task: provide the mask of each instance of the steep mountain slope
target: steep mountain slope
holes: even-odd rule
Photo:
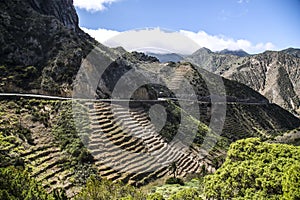
[[[255,55],[243,57],[239,57],[230,55],[220,55],[205,49],[201,49],[185,59],[197,65],[222,76],[229,79],[234,80],[247,85],[253,89],[259,92],[263,95],[268,98],[270,102],[275,103],[292,112],[299,112],[300,100],[300,80],[299,82],[300,74],[300,58],[297,57],[297,49],[289,49],[281,51],[282,52],[267,51],[263,53]]]
[[[28,100],[24,99],[16,100],[1,100],[0,113],[0,145],[1,149],[0,158],[0,167],[10,166],[11,165],[26,168],[30,175],[42,184],[45,189],[50,192],[57,188],[63,188],[69,197],[74,196],[80,189],[90,175],[97,174],[95,168],[92,167],[93,161],[91,154],[87,152],[87,148],[83,146],[81,141],[76,131],[76,127],[74,123],[72,106],[72,102],[41,100],[32,99]],[[79,125],[89,129],[86,120],[82,120]],[[77,114],[83,115],[83,112]]]
[[[244,59],[245,60],[240,61],[240,65],[236,65],[232,64],[230,68],[227,70],[220,72],[220,70],[216,71],[218,72],[223,76],[228,78],[245,84],[259,92],[266,97],[272,102],[277,104],[291,111],[299,112],[300,106],[300,59],[290,55],[279,52],[265,52],[265,53],[249,57]]]
[[[277,136],[281,136],[284,131],[300,126],[299,120],[280,108],[272,105],[242,105],[236,104],[228,105],[227,115],[221,137],[208,134],[210,120],[223,120],[221,119],[211,119],[210,107],[206,104],[199,104],[201,121],[189,116],[188,113],[181,115],[182,109],[171,102],[155,102],[165,107],[168,115],[163,129],[159,130],[151,117],[151,106],[146,104],[134,104],[131,108],[123,107],[122,103],[112,104],[108,102],[92,101],[58,101],[18,99],[14,100],[2,100],[0,110],[1,121],[0,125],[1,167],[9,165],[22,166],[27,168],[32,176],[42,183],[49,193],[56,188],[64,188],[69,197],[75,196],[90,175],[98,175],[114,181],[118,180],[137,186],[141,186],[170,174],[169,168],[170,162],[176,162],[177,168],[177,175],[181,177],[198,173],[211,173],[222,164],[229,143],[238,139],[256,136],[265,139],[272,140]],[[217,138],[217,144],[209,151],[201,149],[204,138]],[[191,146],[186,146],[185,139],[195,131],[195,137]],[[189,120],[186,125],[182,126],[182,119]],[[184,138],[177,136],[182,130]],[[282,138],[282,142],[289,141]],[[196,131],[193,127],[197,127]]]
[[[93,49],[101,62],[101,67],[103,71],[117,59],[120,55],[124,54],[124,50],[118,49],[114,50],[97,43],[78,28],[78,18],[71,1],[66,1],[62,4],[57,1],[48,2],[28,0],[24,1],[13,0],[4,2],[0,8],[3,12],[1,14],[1,43],[0,62],[1,80],[0,91],[4,92],[30,92],[70,96],[76,83],[74,81],[82,61]],[[285,80],[284,75],[278,78],[284,79],[283,85],[277,88],[288,87],[290,91],[289,96],[285,96],[285,92],[281,90],[273,95],[263,84],[259,85],[259,82],[264,82],[264,79],[248,83],[247,78],[243,75],[238,77],[230,72],[225,72],[224,76],[244,83],[265,95],[273,102],[277,103],[285,108],[298,109],[299,105],[298,98],[299,98],[297,82],[297,73],[289,80]],[[231,55],[224,55],[216,54],[204,48],[202,48],[186,60],[193,60],[197,59],[196,63],[203,67],[211,71],[215,71],[219,68],[220,73],[230,67],[232,63],[243,63],[247,62],[248,57],[243,58]],[[108,80],[99,87],[105,93],[107,93],[107,87],[113,88],[112,80]],[[97,84],[99,81],[99,77],[94,77]],[[99,72],[99,69],[90,69],[94,72]],[[89,80],[85,80],[79,79],[84,82],[88,84]],[[287,69],[287,73],[290,74],[292,69]],[[261,71],[252,76],[257,77]],[[103,93],[102,97],[108,96]],[[269,83],[266,86],[275,84]]]
[[[227,138],[231,141],[234,141],[238,139],[256,136],[264,138],[271,138],[282,134],[286,129],[282,127],[299,127],[299,119],[298,119],[283,109],[276,105],[268,103],[268,100],[257,92],[246,86],[237,82],[230,81],[226,79],[222,79],[224,83],[224,87],[226,92],[227,105],[226,106],[226,116],[223,129],[221,135]],[[214,78],[219,77],[204,70],[199,70],[194,66],[190,64],[178,64],[174,69],[174,74],[178,71],[184,71],[182,75],[194,88],[195,93],[200,101],[206,100],[202,96],[210,95],[211,92],[207,86],[216,82]],[[200,120],[208,125],[213,120],[222,121],[221,114],[216,117],[213,113],[218,111],[213,111],[213,106],[209,105],[206,108],[206,112],[202,113]],[[173,75],[171,80],[176,80],[176,75]],[[199,103],[200,110],[203,110],[203,106]],[[203,83],[203,77],[206,77],[206,81]],[[210,102],[213,100],[209,99],[207,100]],[[180,85],[180,81],[176,84]],[[218,107],[220,113],[221,108]],[[182,95],[186,97],[188,95]]]
[[[89,35],[79,29],[78,24],[78,18],[72,0],[62,1],[56,0],[52,1],[30,0],[13,0],[11,1],[2,1],[0,7],[0,43],[1,47],[0,52],[0,91],[4,92],[29,92],[69,96],[71,95],[72,85],[83,58],[94,48],[94,45],[106,52],[113,51],[95,42]]]
[[[208,126],[212,120],[223,122],[222,115],[225,119],[224,128],[220,133],[232,141],[246,137],[257,136],[268,138],[280,135],[284,132],[298,127],[300,121],[296,117],[277,106],[269,103],[267,99],[250,88],[237,82],[226,79],[202,69],[200,69],[189,63],[158,63],[150,57],[143,57],[140,53],[122,55],[122,59],[118,59],[108,67],[102,77],[103,82],[98,85],[96,95],[100,98],[107,98],[112,96],[117,91],[118,98],[131,98],[132,93],[127,91],[135,91],[144,88],[143,92],[138,92],[139,95],[133,98],[146,100],[160,98],[176,98],[183,99],[182,106],[185,106],[190,101],[198,104],[195,108],[199,107],[200,115],[195,117]],[[214,98],[218,99],[218,95],[225,95],[227,101],[226,108],[210,105]],[[227,112],[226,117],[221,114],[212,114],[215,112]],[[86,66],[89,67],[94,64],[91,62]],[[133,76],[126,75],[134,72]],[[140,61],[140,57],[144,58],[144,61]],[[222,84],[224,84],[224,91],[222,91]],[[217,82],[221,85],[216,86]],[[175,123],[174,119],[171,123]],[[159,79],[156,75],[159,74]],[[215,109],[219,110],[213,112]],[[215,117],[218,119],[211,119]]]
[[[64,189],[69,197],[75,196],[90,175],[98,175],[114,181],[118,180],[136,186],[144,185],[152,181],[170,174],[169,167],[170,162],[177,162],[177,176],[185,176],[189,174],[200,173],[204,170],[209,173],[213,172],[217,166],[214,160],[223,160],[225,147],[218,144],[214,150],[207,154],[203,151],[199,154],[198,147],[192,144],[193,148],[183,145],[182,141],[176,140],[170,142],[166,133],[174,134],[169,126],[164,129],[165,136],[161,135],[149,119],[149,111],[144,107],[138,106],[129,109],[120,105],[97,101],[59,101],[13,98],[13,100],[1,100],[0,113],[1,120],[0,127],[0,143],[1,149],[0,156],[1,160],[0,167],[4,167],[12,165],[23,167],[50,192],[57,188]],[[208,129],[205,125],[194,119],[190,119],[190,124],[199,125],[199,133],[203,134]],[[190,127],[186,127],[186,131],[192,131]],[[166,105],[168,102],[160,102]]]
[[[286,54],[289,54],[296,57],[300,58],[300,49],[293,48],[290,48],[280,51],[284,53]]]

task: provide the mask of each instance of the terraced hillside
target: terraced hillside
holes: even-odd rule
[[[94,173],[88,154],[83,156],[82,153],[87,152],[75,132],[75,127],[72,121],[72,117],[71,104],[67,102],[35,100],[23,100],[16,101],[2,100],[1,103],[0,143],[1,147],[0,162],[1,167],[12,165],[24,167],[29,171],[32,177],[41,182],[45,189],[50,192],[57,188],[61,188],[65,190],[67,195],[71,197],[80,191],[81,186],[90,175]]]
[[[279,106],[275,104],[263,104],[259,105],[235,104],[228,104],[227,107],[227,112],[222,135],[227,138],[231,141],[235,141],[243,138],[258,137],[267,140],[267,139],[272,140],[278,136],[283,135],[286,131],[291,130],[300,126],[298,118],[292,115],[287,111],[283,109]]]
[[[190,174],[212,173],[221,164],[226,153],[226,144],[221,145],[222,142],[234,141],[241,138],[258,137],[265,139],[272,139],[283,134],[286,130],[290,130],[300,125],[299,120],[286,111],[275,105],[271,104],[254,105],[235,104],[229,103],[226,111],[228,111],[221,137],[218,138],[219,142],[211,152],[206,152],[201,149],[201,144],[208,131],[208,125],[199,121],[194,123],[198,123],[199,128],[192,145],[187,147],[179,140],[172,140],[178,131],[175,127],[181,122],[173,119],[167,119],[165,126],[166,130],[157,130],[149,114],[149,111],[145,105],[128,108],[121,105],[102,102],[92,102],[84,104],[89,110],[90,123],[92,131],[89,138],[88,148],[91,152],[93,156],[100,175],[111,180],[119,180],[137,186],[141,186],[166,175],[170,175],[170,171],[169,167],[171,163],[175,162],[177,166],[177,175],[184,177]],[[207,104],[199,104],[202,117],[207,119],[212,114]],[[170,106],[170,102],[161,102],[161,105],[165,107],[174,118],[176,110],[181,108]],[[185,127],[185,136],[188,137],[188,132],[193,130],[189,127]],[[172,120],[174,126],[171,126],[169,120]],[[171,132],[168,136],[168,131]]]
[[[180,116],[188,118],[192,126],[196,124],[198,128],[193,144],[189,146],[184,145],[184,140],[178,140],[174,139],[181,121],[177,119],[180,108],[176,104],[169,101],[162,101],[160,105],[165,107],[168,113],[166,125],[161,130],[156,127],[147,104],[135,104],[129,108],[121,104],[96,101],[75,102],[52,100],[33,100],[21,99],[17,100],[1,100],[0,142],[1,146],[0,163],[2,167],[12,165],[25,167],[36,180],[40,181],[49,193],[56,188],[64,188],[69,197],[75,196],[90,175],[99,175],[113,181],[121,181],[136,186],[141,186],[160,178],[171,175],[170,164],[175,163],[177,167],[176,174],[181,177],[191,174],[202,174],[214,172],[224,160],[226,149],[231,141],[241,138],[256,136],[266,139],[272,140],[274,136],[280,136],[281,131],[294,129],[299,122],[292,118],[289,113],[271,105],[265,105],[260,108],[256,105],[228,105],[229,112],[225,121],[224,130],[215,147],[210,152],[202,151],[201,144],[208,131],[207,121],[201,122],[187,115]],[[202,109],[201,116],[209,120],[211,111],[207,104],[201,104]],[[191,131],[191,128],[187,125],[181,129],[187,137]],[[276,134],[268,132],[276,129]],[[246,127],[252,131],[245,131]]]
[[[204,169],[211,173],[215,170],[210,160],[185,147],[180,141],[169,143],[161,136],[149,119],[148,115],[143,108],[126,109],[122,106],[99,102],[91,105],[90,116],[93,131],[91,135],[88,148],[96,160],[96,164],[101,175],[112,180],[119,180],[137,186],[144,185],[151,181],[162,177],[168,174],[170,163],[175,162],[177,166],[177,174],[180,176],[185,176],[188,174],[199,173]]]
[[[75,183],[74,185],[72,178],[74,179],[75,171],[71,169],[72,170],[66,170],[62,164],[64,164],[68,158],[61,150],[58,145],[53,138],[49,137],[49,135],[45,134],[39,134],[34,140],[36,144],[28,148],[24,148],[24,151],[20,155],[24,160],[30,170],[31,169],[32,176],[36,178],[36,180],[42,182],[44,187],[49,190],[49,192],[56,188],[62,188],[68,191],[69,196],[74,190]]]
[[[102,102],[86,102],[79,104],[66,101],[30,100],[21,99],[17,100],[1,100],[1,121],[0,125],[1,141],[1,167],[12,165],[25,167],[36,180],[40,181],[49,193],[57,188],[63,188],[69,197],[75,196],[90,175],[95,174],[111,180],[118,180],[136,186],[140,186],[170,174],[170,163],[175,162],[177,167],[177,176],[185,176],[192,173],[211,172],[215,170],[212,155],[199,155],[196,150],[186,147],[178,141],[169,144],[166,139],[160,135],[149,119],[149,115],[143,107],[136,107],[128,110],[119,105]],[[80,121],[75,119],[80,116]]]

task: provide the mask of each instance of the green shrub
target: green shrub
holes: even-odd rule
[[[282,182],[283,198],[287,200],[288,199],[300,199],[300,183],[299,178],[300,172],[300,168],[299,161],[297,166],[297,163],[291,165],[287,167],[283,177],[282,178]]]
[[[300,199],[300,181],[299,177],[300,171],[300,147],[291,146],[291,145],[265,143],[256,138],[251,138],[249,139],[241,140],[236,142],[231,145],[225,163],[212,175],[206,176],[204,180],[204,193],[207,198],[224,199]]]
[[[159,193],[153,193],[155,194],[150,194],[147,196],[147,200],[165,200],[163,196]]]
[[[92,175],[87,182],[86,187],[74,198],[77,200],[115,200],[119,199],[128,200],[145,200],[146,198],[144,194],[137,189],[131,186],[122,184],[123,183],[114,183],[111,181],[104,179],[100,180],[93,176]]]
[[[30,129],[22,127],[21,125],[19,128],[18,126],[18,130],[17,130],[20,137],[28,142],[28,144],[33,144],[34,140],[33,141]]]
[[[200,196],[200,191],[199,193],[196,189],[192,188],[187,189],[183,190],[182,190],[175,194],[170,196],[168,200],[201,200],[202,198]]]
[[[54,198],[50,195],[48,195],[41,185],[38,184],[34,179],[30,178],[29,174],[25,171],[20,170],[13,167],[8,167],[6,168],[0,168],[0,199],[3,200],[7,199],[8,200],[15,200],[19,199],[26,200],[54,200]]]
[[[58,188],[59,189],[54,189],[52,193],[53,196],[55,200],[68,200],[68,198],[66,194],[65,190]]]

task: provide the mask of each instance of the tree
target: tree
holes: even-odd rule
[[[54,200],[53,196],[46,193],[46,192],[39,183],[38,183],[32,178],[29,175],[26,171],[21,170],[14,167],[7,167],[5,168],[0,168],[0,199],[3,200],[7,199],[12,200],[16,199],[31,200]]]
[[[187,189],[180,191],[173,195],[172,194],[168,200],[201,200],[202,198],[200,196],[199,190],[198,192],[197,190],[193,188],[188,188],[190,189]]]
[[[171,171],[171,175],[172,173],[175,180],[176,179],[177,171],[177,165],[175,161],[171,163],[169,167]]]
[[[106,179],[100,178],[100,179],[94,176],[91,176],[88,180],[85,188],[79,193],[75,199],[78,200],[114,200],[118,199],[129,200],[145,200],[146,198],[144,194],[137,189],[133,187],[128,185],[124,185],[124,184],[120,182],[118,183],[113,183],[113,182]]]
[[[147,196],[147,200],[165,200],[163,196],[164,195],[162,195],[159,193],[153,193],[155,194],[150,194]]]
[[[300,183],[299,179],[300,171],[300,164],[299,162],[289,166],[285,169],[286,173],[284,174],[282,182],[283,190],[283,195],[284,199],[288,200],[289,199],[300,199]]]
[[[283,144],[273,144],[262,142],[257,138],[251,138],[238,141],[231,145],[225,163],[214,173],[216,174],[206,176],[204,180],[204,193],[207,198],[224,199],[299,199],[300,195],[300,183],[299,179],[300,169],[300,147]]]

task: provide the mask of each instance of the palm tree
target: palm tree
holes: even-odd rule
[[[177,165],[175,161],[171,163],[169,167],[171,171],[172,175],[173,173],[174,179],[176,179],[177,169]]]

